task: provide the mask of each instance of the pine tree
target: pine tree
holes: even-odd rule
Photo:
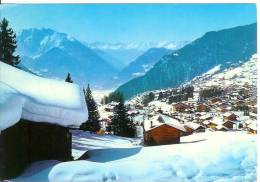
[[[66,78],[65,81],[66,82],[73,83],[73,80],[71,78],[70,73],[68,73]]]
[[[4,18],[0,23],[0,61],[1,61],[8,64],[13,66],[17,65],[20,61],[20,59],[18,55],[14,55],[16,47],[17,47],[16,36],[16,35],[12,29],[8,27],[8,23],[7,19]]]
[[[87,122],[83,123],[83,126],[82,124],[81,129],[86,130],[93,132],[95,132],[99,131],[101,127],[100,126],[99,120],[100,116],[99,114],[97,105],[92,95],[92,92],[89,86],[89,84],[86,90],[83,87],[84,96],[85,94],[85,99],[87,104],[89,117]]]
[[[112,130],[115,135],[126,137],[134,137],[135,135],[135,127],[132,120],[128,117],[127,112],[127,111],[126,107],[125,107],[123,102],[119,102],[119,103],[114,109],[114,115],[112,119],[112,121],[109,125],[109,129]]]

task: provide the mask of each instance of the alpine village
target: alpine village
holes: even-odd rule
[[[256,23],[207,33],[203,36],[190,43],[161,57],[157,63],[144,76],[138,77],[118,87],[114,90],[97,97],[90,82],[80,86],[74,79],[74,74],[69,71],[63,72],[63,80],[41,75],[25,67],[21,55],[16,51],[19,47],[16,32],[11,28],[7,19],[3,18],[0,24],[0,155],[0,180],[7,181],[46,181],[41,176],[47,177],[49,181],[98,181],[168,181],[203,181],[203,176],[211,177],[212,181],[218,179],[218,175],[202,172],[192,172],[189,162],[179,164],[178,160],[191,160],[184,158],[189,156],[189,151],[197,148],[192,156],[202,162],[203,156],[200,151],[215,144],[219,146],[215,151],[220,150],[224,152],[229,150],[228,143],[221,143],[232,137],[231,141],[241,137],[243,142],[237,150],[241,152],[248,142],[255,139],[257,132],[257,82]],[[162,163],[152,169],[157,163],[152,163],[153,159],[159,161],[172,161],[176,170],[169,176],[161,171],[166,169],[166,164]],[[137,166],[142,164],[151,166],[143,166],[141,172],[125,172],[124,168]],[[197,164],[198,171],[209,170],[212,166],[205,169]],[[155,173],[151,177],[145,176],[145,172],[150,174]],[[220,158],[221,162],[216,164],[222,166],[224,159]],[[182,157],[169,159],[165,157],[176,156]],[[230,156],[235,160],[240,161],[239,157]],[[205,65],[201,65],[206,60],[211,60]],[[232,142],[230,150],[236,148]],[[238,39],[237,44],[233,42],[234,38]],[[182,173],[178,173],[178,169],[182,169]],[[162,83],[168,79],[168,84]],[[197,53],[188,55],[192,51]],[[226,176],[230,174],[235,175],[230,171]],[[252,169],[254,175],[255,165]],[[157,72],[160,66],[161,71]],[[177,64],[183,60],[182,64]]]

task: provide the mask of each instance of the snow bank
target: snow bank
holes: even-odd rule
[[[0,62],[0,92],[1,96],[0,101],[0,131],[5,129],[11,126],[20,120],[20,118],[38,122],[46,122],[53,123],[65,126],[75,125],[79,125],[87,120],[88,115],[85,101],[82,93],[78,85],[39,77],[10,66],[4,63]]]
[[[139,140],[128,138],[118,136],[110,135],[100,135],[78,130],[71,130],[72,136],[72,156],[76,159],[83,155],[86,151],[91,150],[99,149],[112,148],[126,148],[133,147],[142,142]]]
[[[47,179],[51,182],[63,181],[61,182],[83,182],[115,181],[126,182],[130,181],[137,182],[151,182],[155,181],[166,182],[170,181],[181,182],[213,182],[222,182],[226,181],[231,182],[251,182],[256,181],[256,137],[242,132],[205,132],[207,133],[194,134],[186,137],[182,137],[181,144],[150,147],[137,147],[122,149],[102,149],[91,152],[89,161],[79,161],[60,163],[51,168]]]

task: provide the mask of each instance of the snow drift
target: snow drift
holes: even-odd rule
[[[82,93],[78,85],[50,79],[42,78],[15,68],[4,63],[0,62],[0,131],[12,126],[22,118],[25,119],[38,122],[47,122],[62,125],[62,126],[79,125],[87,120],[88,115],[85,101]]]
[[[130,181],[137,182],[151,182],[155,181],[166,182],[170,181],[181,182],[244,182],[244,181],[251,182],[256,181],[256,137],[242,132],[205,132],[207,133],[196,134],[181,138],[181,144],[150,147],[135,147],[120,149],[116,148],[112,149],[102,149],[90,151],[90,159],[87,161],[78,161],[61,163],[56,165],[49,171],[48,178],[50,182],[55,182],[59,181],[68,182],[94,182],[113,181],[126,182]]]

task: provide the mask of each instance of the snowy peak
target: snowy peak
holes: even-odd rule
[[[18,51],[21,55],[25,55],[30,57],[34,57],[42,54],[55,47],[63,48],[62,47],[62,43],[63,45],[66,41],[71,42],[76,40],[70,36],[66,34],[57,32],[51,29],[25,29],[18,34]]]
[[[176,50],[182,47],[188,43],[188,41],[175,41],[177,42],[171,41],[164,41],[162,42],[149,42],[131,43],[113,43],[97,42],[89,43],[88,45],[90,48],[104,50],[124,50],[135,49],[143,51],[145,51],[151,48],[165,48],[173,50]]]
[[[31,70],[42,76],[53,78],[64,79],[67,73],[70,72],[75,82],[81,85],[89,83],[94,87],[99,87],[103,88],[104,84],[107,84],[107,80],[112,78],[116,71],[113,66],[107,62],[100,56],[97,53],[86,46],[79,41],[68,35],[63,33],[57,32],[53,30],[49,29],[26,29],[21,32],[18,36],[18,52],[21,57],[21,62],[22,66],[26,67]],[[90,68],[96,68],[94,69],[88,69]]]

